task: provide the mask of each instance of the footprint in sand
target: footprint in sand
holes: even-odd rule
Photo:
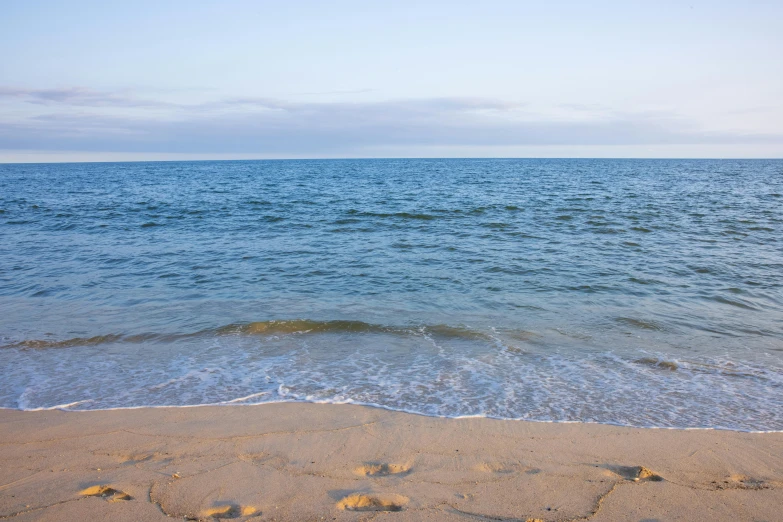
[[[220,504],[202,511],[199,517],[191,516],[187,516],[185,520],[202,520],[207,518],[220,519],[232,519],[262,514],[257,509],[251,506],[243,506],[236,504]]]
[[[131,496],[124,492],[113,488],[107,485],[97,485],[84,489],[79,493],[83,496],[87,496],[100,497],[109,502],[124,501],[132,500]]]
[[[91,453],[96,456],[101,457],[107,456],[112,458],[122,465],[134,465],[150,461],[159,457],[159,453],[152,453],[130,454],[115,452],[110,452],[92,451]]]
[[[374,462],[371,462],[355,468],[354,473],[361,476],[370,476],[377,477],[393,475],[403,475],[409,473],[411,470],[411,464],[394,464]]]
[[[635,482],[648,481],[663,481],[664,479],[659,475],[643,466],[611,466],[607,465],[605,468],[627,480],[630,480]]]
[[[472,467],[473,470],[485,473],[506,474],[523,472],[529,474],[535,474],[541,471],[536,469],[527,468],[519,464],[515,463],[489,462],[481,462]]]
[[[721,481],[712,481],[712,485],[718,490],[729,489],[744,489],[753,490],[770,489],[771,487],[763,481],[739,474],[734,474]]]
[[[398,511],[402,511],[404,507],[408,502],[409,498],[399,495],[372,495],[368,494],[354,493],[344,498],[336,504],[338,508],[349,511],[387,511],[391,512]]]
[[[144,455],[129,455],[121,457],[121,463],[124,465],[133,465],[149,461],[154,458],[154,454],[146,454]]]

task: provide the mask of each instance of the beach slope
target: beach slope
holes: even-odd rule
[[[199,520],[365,520],[377,517],[387,520],[596,520],[780,520],[783,503],[783,433],[747,433],[707,430],[634,429],[602,425],[539,423],[472,418],[454,419],[432,418],[360,406],[290,403],[253,406],[138,409],[84,412],[0,410],[0,518],[18,521],[106,520],[119,521],[151,521],[172,518]]]

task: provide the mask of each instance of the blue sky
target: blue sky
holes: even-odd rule
[[[780,30],[783,2],[688,1],[684,2],[556,2],[490,1],[475,2],[261,1],[60,2],[4,0],[0,7],[0,161],[324,157],[783,157],[783,37]]]

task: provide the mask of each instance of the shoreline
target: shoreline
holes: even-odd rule
[[[590,423],[497,420],[483,417],[439,418],[360,405],[277,402],[232,409],[221,406],[165,407],[80,411],[0,409],[0,517],[15,520],[165,520],[169,519],[308,520],[364,520],[381,515],[402,520],[644,520],[699,519],[722,520],[776,519],[783,501],[783,432],[756,433],[711,429],[632,428]]]
[[[747,430],[725,427],[697,427],[659,426],[637,426],[618,423],[595,421],[549,420],[496,417],[484,415],[472,415],[450,416],[422,413],[416,411],[396,408],[373,403],[316,401],[302,400],[278,400],[259,403],[246,403],[238,402],[246,398],[239,398],[224,402],[186,405],[155,405],[127,406],[87,410],[69,409],[70,406],[90,401],[76,401],[72,403],[48,407],[28,409],[13,408],[0,406],[0,411],[35,412],[55,411],[76,413],[122,411],[152,409],[180,409],[230,407],[257,407],[276,404],[305,404],[335,406],[354,406],[428,418],[448,420],[481,419],[497,421],[530,423],[555,424],[595,425],[622,428],[649,430],[700,431],[710,431],[744,433],[751,434],[783,434],[783,430]]]

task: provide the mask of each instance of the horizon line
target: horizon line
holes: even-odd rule
[[[622,156],[615,157],[585,156],[561,157],[553,156],[487,157],[476,156],[454,157],[422,156],[397,157],[313,157],[254,158],[184,159],[117,160],[49,161],[0,161],[0,165],[39,165],[62,164],[87,164],[148,163],[185,163],[208,162],[245,162],[306,161],[356,161],[363,160],[367,161],[380,160],[438,160],[442,161],[453,160],[590,160],[632,160],[655,161],[738,161],[782,161],[783,157],[644,157]]]

